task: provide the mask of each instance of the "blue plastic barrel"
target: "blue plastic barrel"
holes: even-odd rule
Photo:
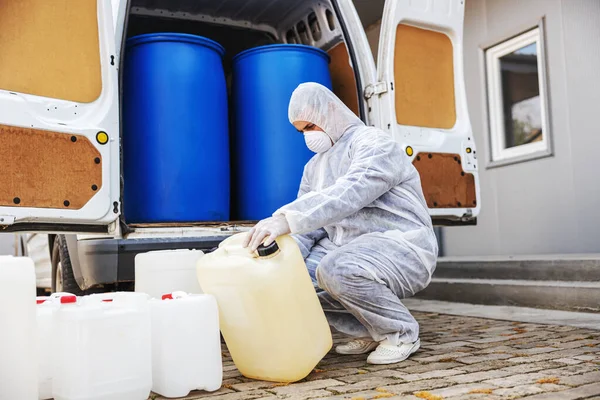
[[[232,137],[234,150],[232,155],[234,172],[233,191],[234,218],[238,220],[258,220],[269,216],[280,207],[296,199],[304,166],[314,154],[306,146],[303,136],[288,121],[288,105],[293,90],[300,84],[306,82],[317,82],[331,89],[331,80],[329,70],[329,57],[324,51],[310,46],[285,44],[262,46],[245,51],[235,56],[233,62],[232,100],[234,129]]]
[[[230,200],[230,179],[227,92],[222,60],[224,53],[223,47],[212,40],[188,34],[158,33],[135,36],[128,39],[123,82],[123,147],[124,215],[127,223],[143,223],[221,221],[229,220]]]

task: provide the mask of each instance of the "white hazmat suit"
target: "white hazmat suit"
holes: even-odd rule
[[[274,217],[285,216],[291,232],[298,243],[314,283],[320,288],[319,297],[330,324],[338,331],[359,338],[370,338],[379,342],[386,340],[393,345],[416,342],[420,333],[418,323],[400,300],[411,296],[429,285],[436,262],[438,247],[422,190],[419,175],[400,145],[382,130],[367,126],[358,118],[328,89],[316,83],[307,83],[299,86],[292,95],[289,106],[289,122],[304,121],[312,123],[323,129],[335,144],[328,150],[315,155],[305,167],[297,199],[273,213]]]

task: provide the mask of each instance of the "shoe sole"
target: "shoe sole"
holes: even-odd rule
[[[406,356],[395,359],[380,360],[367,359],[367,363],[375,365],[381,365],[398,363],[403,361],[407,359],[413,354],[420,349],[420,339],[418,339],[414,344],[410,351]]]
[[[378,342],[373,342],[373,343],[363,350],[352,350],[348,351],[338,350],[339,346],[335,348],[335,352],[338,354],[343,355],[356,355],[365,354],[370,352],[374,350],[379,344]]]

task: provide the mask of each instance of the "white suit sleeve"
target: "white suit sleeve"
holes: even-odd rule
[[[332,185],[318,192],[313,191],[306,193],[293,202],[279,209],[275,214],[281,214],[285,215],[292,233],[300,233],[309,232],[340,220],[367,206],[388,191],[402,182],[406,171],[405,164],[406,158],[400,146],[395,142],[384,132],[377,129],[369,129],[367,134],[360,135],[354,142],[350,151],[351,163],[347,173],[341,177]]]
[[[317,242],[327,236],[326,231],[322,228],[320,228],[308,233],[300,234],[296,234],[292,235],[299,247],[301,252],[304,259],[306,259],[310,253],[311,250]],[[299,198],[310,191],[310,185],[307,178],[307,172],[308,164],[304,170],[303,176],[302,177],[298,194],[298,198]]]

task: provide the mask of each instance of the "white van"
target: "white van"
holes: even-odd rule
[[[53,289],[74,291],[118,283],[127,285],[133,281],[133,258],[138,252],[158,249],[181,248],[211,249],[228,235],[251,226],[251,222],[130,225],[122,212],[120,82],[125,39],[136,34],[167,31],[197,34],[217,41],[226,48],[225,71],[230,71],[231,57],[243,50],[268,43],[302,43],[324,49],[331,57],[330,69],[335,93],[368,124],[384,129],[397,140],[420,173],[431,216],[437,225],[474,224],[480,209],[478,167],[464,87],[462,47],[464,0],[385,0],[377,69],[366,37],[352,0],[52,0],[7,0],[0,11],[0,156],[0,231],[44,231],[71,235],[51,235]]]

